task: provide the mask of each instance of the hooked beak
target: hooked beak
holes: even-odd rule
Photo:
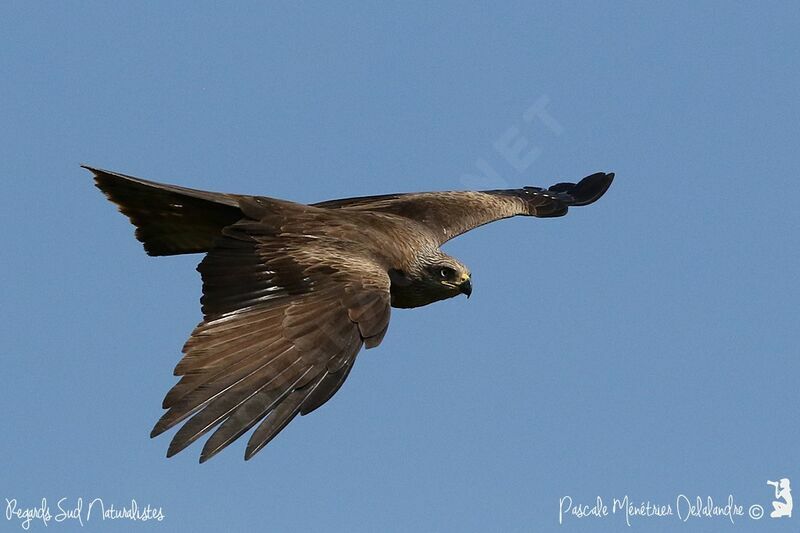
[[[461,282],[458,286],[460,292],[464,294],[469,298],[472,292],[472,287],[471,280],[468,278]]]

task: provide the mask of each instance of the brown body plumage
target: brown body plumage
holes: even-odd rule
[[[390,307],[417,307],[472,291],[469,269],[439,249],[444,242],[482,224],[517,215],[552,217],[565,215],[568,207],[591,204],[609,188],[614,174],[595,173],[576,183],[561,183],[546,189],[532,187],[499,191],[397,194],[336,200],[310,205],[263,197],[207,192],[156,183],[85,166],[95,175],[96,184],[137,227],[136,235],[150,255],[207,253],[197,268],[203,278],[202,321],[190,335],[174,373],[182,378],[167,394],[162,405],[167,410],[151,432],[153,437],[189,418],[173,437],[167,456],[173,455],[216,427],[200,455],[204,462],[258,423],[247,444],[245,459],[251,458],[298,414],[307,414],[326,402],[343,384],[363,344],[368,348],[379,345],[389,325]]]

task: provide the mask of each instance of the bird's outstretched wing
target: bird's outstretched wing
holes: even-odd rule
[[[182,377],[165,398],[163,407],[167,410],[151,432],[153,437],[189,418],[173,437],[167,456],[173,455],[219,425],[205,444],[200,459],[203,463],[258,423],[247,444],[245,459],[251,458],[298,414],[307,414],[326,402],[344,382],[362,345],[373,347],[380,343],[388,326],[390,311],[389,279],[387,273],[367,260],[330,247],[311,236],[297,235],[278,239],[257,221],[242,221],[223,229],[223,236],[197,267],[203,278],[203,322],[197,326],[184,348],[184,356],[174,371]]]
[[[312,204],[316,207],[352,209],[385,212],[415,220],[427,227],[438,240],[440,244],[476,227],[497,220],[519,215],[541,217],[556,217],[565,215],[569,207],[591,204],[603,195],[613,181],[614,173],[596,173],[582,179],[577,183],[559,183],[548,188],[526,187],[520,189],[494,190],[478,192],[465,191],[393,194],[335,200]]]
[[[477,192],[464,191],[444,192],[403,193],[340,199],[310,204],[315,207],[375,211],[395,214],[421,222],[442,243],[476,227],[493,221],[518,215],[545,217],[563,216],[569,207],[587,205],[599,199],[609,187],[614,177],[613,173],[595,173],[575,183],[559,183],[547,189],[535,187]],[[114,172],[83,166],[94,173],[97,185],[130,219],[137,228],[136,235],[149,255],[166,255],[205,252],[211,249],[224,228],[245,217],[241,205],[254,199],[262,199],[288,208],[292,203],[270,198],[204,191],[153,182]]]

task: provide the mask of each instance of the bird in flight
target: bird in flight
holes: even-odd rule
[[[150,256],[206,253],[198,267],[203,282],[202,321],[190,334],[174,372],[180,378],[163,399],[164,413],[151,432],[152,438],[185,421],[172,438],[167,454],[169,458],[214,429],[201,451],[200,462],[205,462],[256,425],[245,448],[246,461],[273,439],[297,414],[306,415],[327,402],[344,383],[362,346],[370,349],[380,344],[389,325],[390,308],[415,308],[472,291],[471,274],[465,265],[441,251],[441,244],[482,224],[514,216],[555,217],[566,215],[568,207],[589,205],[605,194],[615,174],[597,172],[575,183],[559,183],[547,189],[536,187],[503,190],[393,194],[334,200],[308,205],[268,197],[210,192],[157,183],[84,165],[92,173],[98,187],[136,227],[135,235]]]

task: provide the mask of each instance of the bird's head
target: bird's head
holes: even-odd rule
[[[431,254],[419,256],[417,262],[406,272],[395,272],[392,277],[392,290],[393,298],[392,305],[399,307],[417,307],[441,300],[464,294],[469,297],[472,292],[471,275],[469,269],[456,259],[438,250]]]
[[[472,294],[471,274],[465,266],[455,259],[451,257],[446,256],[431,264],[426,266],[424,279],[426,284],[432,292],[441,292],[450,297],[460,294],[464,294],[468,297]]]

